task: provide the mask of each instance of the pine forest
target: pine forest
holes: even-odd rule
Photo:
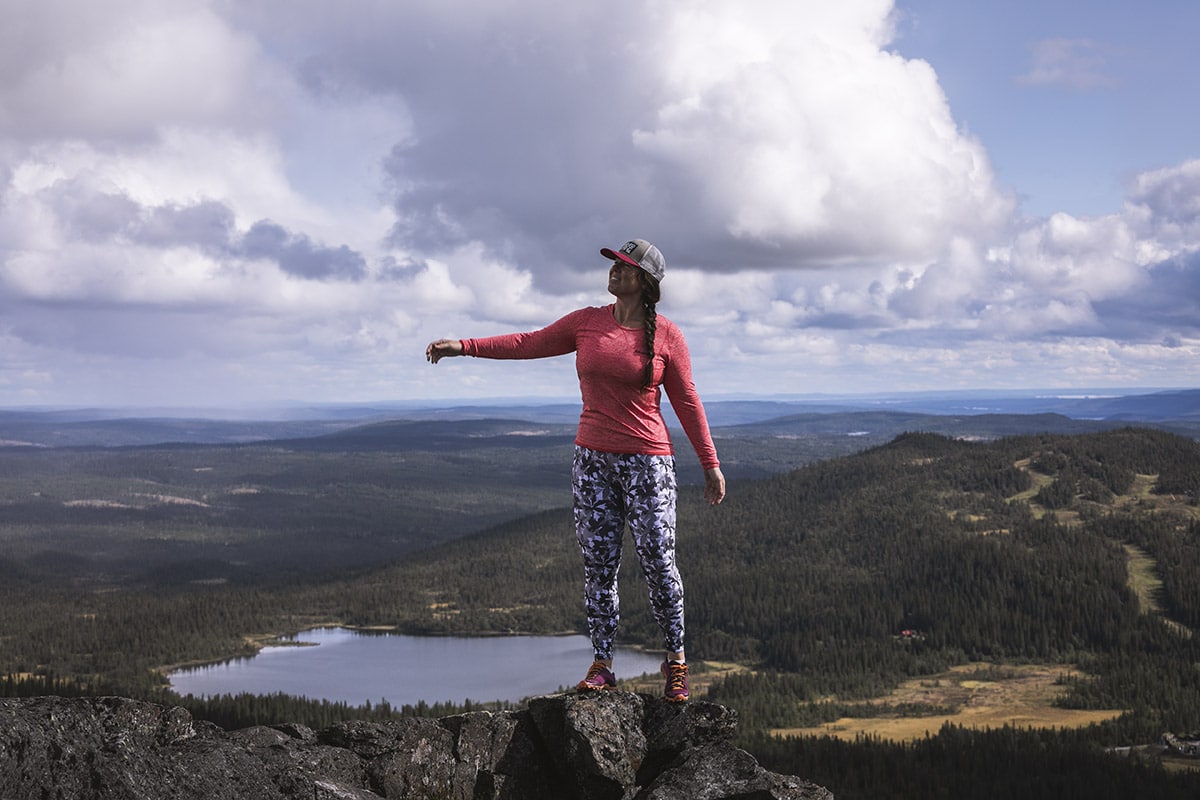
[[[741,744],[771,770],[803,776],[831,789],[840,800],[913,797],[1042,798],[1200,797],[1200,770],[1163,758],[1163,734],[1186,738],[1200,726],[1200,442],[1160,430],[1131,427],[1084,434],[1029,433],[973,440],[910,431],[856,452],[827,455],[790,466],[750,464],[721,507],[704,505],[694,481],[682,489],[678,554],[687,592],[688,648],[702,697],[737,709]],[[6,451],[0,461],[9,495],[0,503],[0,694],[119,694],[182,706],[225,727],[293,721],[318,726],[349,717],[380,719],[402,714],[445,715],[481,704],[352,707],[285,696],[178,697],[167,689],[164,668],[252,654],[263,641],[322,623],[426,635],[584,633],[578,555],[562,493],[564,444],[500,453],[421,452],[411,441],[400,451],[274,446],[272,463],[292,482],[286,493],[257,461],[213,509],[223,467],[250,454],[237,448],[204,451],[204,468],[191,447],[112,450]],[[925,736],[899,741],[871,734],[832,736],[840,720],[868,718],[939,718],[962,709],[932,689],[957,669],[977,683],[999,683],[1036,666],[1058,669],[1053,706],[1064,714],[1096,712],[1086,726],[979,728],[947,721]],[[106,497],[105,480],[145,480],[148,493],[186,493],[164,471],[168,463],[212,485],[189,496],[194,504],[63,503],[63,496]],[[631,546],[622,571],[622,636],[629,645],[660,646]],[[524,491],[461,490],[500,458],[512,461]],[[125,559],[80,554],[72,542],[123,542]],[[304,567],[294,551],[271,562],[290,534],[323,569]],[[391,486],[385,477],[403,460],[428,476]],[[743,441],[729,443],[731,476],[757,449]],[[59,550],[40,552],[30,531],[53,530]],[[370,557],[323,560],[317,553],[356,546]],[[907,701],[888,699],[908,684],[930,689]],[[435,480],[433,463],[456,470],[458,481]],[[236,566],[215,543],[223,536],[242,557]],[[478,522],[492,497],[496,518]]]

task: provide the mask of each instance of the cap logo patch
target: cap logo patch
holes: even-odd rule
[[[617,261],[624,261],[638,266],[652,278],[661,281],[665,273],[665,260],[657,247],[642,239],[627,240],[618,250],[602,248],[600,252],[604,257]]]

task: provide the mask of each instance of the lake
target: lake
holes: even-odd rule
[[[170,673],[171,688],[182,695],[211,696],[243,693],[264,694],[283,693],[356,706],[386,700],[394,707],[424,702],[503,701],[511,702],[573,686],[583,678],[592,659],[591,643],[586,636],[458,637],[423,637],[381,633],[364,633],[341,628],[319,628],[284,639],[313,646],[282,645],[264,647],[256,656]],[[620,679],[658,672],[662,654],[618,647],[613,668]]]

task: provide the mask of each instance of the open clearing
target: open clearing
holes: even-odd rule
[[[1055,707],[1052,703],[1066,691],[1057,681],[1064,676],[1082,674],[1068,665],[1028,665],[999,667],[989,664],[974,663],[957,666],[944,674],[907,681],[888,696],[871,700],[871,704],[889,706],[910,703],[918,703],[955,708],[954,713],[915,717],[892,715],[862,718],[844,718],[816,727],[774,730],[775,735],[788,736],[826,735],[850,741],[861,735],[895,741],[912,741],[936,734],[945,722],[976,729],[1000,728],[1006,725],[1023,728],[1065,728],[1080,727],[1120,716],[1122,710],[1072,710]],[[999,674],[1000,679],[980,680],[978,675]]]

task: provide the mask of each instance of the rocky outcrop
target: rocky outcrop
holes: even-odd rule
[[[533,698],[526,709],[494,713],[478,712],[440,719],[414,718],[390,722],[342,722],[318,732],[299,725],[259,726],[231,732],[192,718],[185,710],[115,697],[80,699],[49,697],[0,700],[0,795],[6,800],[61,798],[68,800],[216,800],[224,798],[347,800],[382,798],[426,800],[833,800],[829,791],[806,781],[765,771],[750,755],[731,744],[737,713],[713,703],[668,704],[660,699],[620,691]]]

